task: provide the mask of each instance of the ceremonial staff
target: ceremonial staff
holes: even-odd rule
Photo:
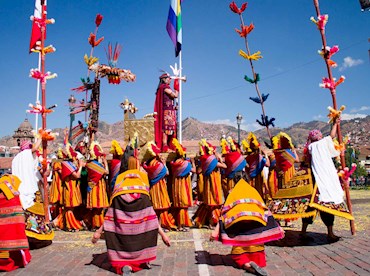
[[[236,4],[234,1],[229,5],[231,11],[239,15],[241,24],[241,29],[235,29],[238,34],[244,39],[247,52],[242,51],[244,50],[239,50],[239,55],[245,59],[249,61],[253,77],[249,78],[246,74],[244,78],[248,83],[254,84],[257,93],[257,97],[250,97],[249,99],[256,103],[261,105],[262,112],[261,117],[261,122],[257,118],[256,122],[265,127],[271,143],[272,136],[269,127],[270,125],[274,127],[275,118],[269,119],[265,112],[265,108],[264,104],[270,94],[261,94],[258,84],[260,80],[260,75],[255,72],[253,61],[257,61],[262,58],[260,50],[252,54],[251,53],[248,43],[248,35],[252,32],[254,28],[254,24],[246,25],[244,23],[243,17],[243,13],[247,7],[247,2],[243,3],[240,8]]]
[[[323,83],[319,85],[323,88],[327,88],[330,92],[332,97],[332,101],[333,107],[331,108],[329,107],[330,112],[328,116],[330,118],[329,122],[334,121],[339,118],[341,113],[345,107],[343,106],[338,110],[336,98],[336,87],[344,81],[345,77],[342,75],[338,81],[333,77],[332,71],[332,67],[336,67],[336,63],[330,59],[335,53],[339,51],[339,46],[328,47],[325,34],[325,26],[328,21],[328,14],[323,15],[320,13],[319,4],[319,0],[313,0],[317,16],[317,20],[311,17],[311,21],[312,21],[316,24],[321,36],[322,42],[322,50],[319,52],[323,58],[327,69],[328,77],[323,79]],[[348,179],[347,181],[343,181],[344,185],[343,186],[345,193],[346,197],[346,201],[350,214],[352,214],[352,206],[350,198],[349,189],[349,184]],[[340,124],[337,124],[337,134],[339,145],[343,145],[343,140],[340,127]],[[340,154],[340,159],[342,168],[346,168],[344,152],[343,149]],[[356,234],[355,233],[355,227],[354,220],[350,220],[350,226],[352,235]]]
[[[41,103],[36,102],[36,105],[29,104],[32,110],[27,110],[28,113],[41,114],[42,120],[42,128],[38,130],[38,135],[42,142],[42,159],[41,164],[44,188],[44,196],[43,200],[46,224],[49,222],[49,212],[48,208],[49,202],[48,194],[49,186],[48,188],[47,173],[48,166],[47,159],[47,142],[55,139],[55,135],[49,130],[47,130],[46,119],[46,114],[53,112],[53,109],[56,105],[46,108],[46,81],[57,76],[55,73],[46,72],[45,67],[45,56],[46,54],[55,52],[55,48],[50,45],[45,47],[46,29],[46,24],[52,24],[56,21],[53,19],[47,19],[46,4],[46,0],[36,0],[35,9],[39,11],[38,16],[32,16],[33,26],[31,40],[30,51],[39,53],[41,57],[41,69],[31,69],[30,76],[41,82]]]

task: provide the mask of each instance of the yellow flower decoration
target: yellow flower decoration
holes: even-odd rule
[[[257,139],[257,138],[253,132],[250,132],[247,137],[247,141],[249,142],[250,148],[252,150],[254,150],[259,149],[260,145]]]
[[[89,58],[86,53],[84,56],[84,60],[85,62],[88,66],[89,67],[99,61],[100,60],[96,57],[91,56]]]
[[[343,105],[342,105],[339,110],[336,110],[329,106],[328,108],[329,112],[329,114],[327,116],[329,119],[328,123],[332,123],[338,118],[339,118],[343,110],[345,110],[345,106]]]
[[[246,59],[250,60],[254,60],[256,61],[260,59],[261,57],[262,59],[261,53],[262,52],[258,51],[255,53],[251,55],[249,55],[242,50],[239,50],[239,55]]]

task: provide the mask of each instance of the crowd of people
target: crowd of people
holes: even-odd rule
[[[332,140],[336,133],[337,119],[329,136],[324,138],[318,130],[309,132],[304,158],[299,158],[290,137],[285,133],[280,133],[273,138],[271,148],[262,147],[256,136],[252,132],[239,144],[230,137],[221,137],[219,149],[203,138],[199,143],[199,153],[188,159],[186,150],[174,136],[166,142],[166,153],[152,140],[140,148],[135,141],[129,141],[124,150],[116,140],[112,141],[109,159],[97,141],[86,144],[83,140],[72,146],[68,141],[58,149],[57,158],[50,165],[52,180],[49,191],[50,215],[42,212],[43,185],[37,185],[41,180],[36,150],[40,145],[39,139],[33,144],[28,141],[22,142],[21,151],[13,161],[12,175],[5,175],[0,180],[0,192],[1,210],[14,206],[1,219],[0,227],[10,224],[10,220],[18,220],[11,226],[12,232],[0,230],[0,270],[10,271],[18,267],[24,267],[31,259],[28,248],[39,248],[50,244],[55,230],[75,231],[88,230],[93,232],[92,242],[96,243],[104,231],[109,260],[118,273],[126,275],[150,267],[150,262],[156,258],[158,234],[166,245],[171,246],[166,231],[188,231],[193,227],[210,229],[210,239],[232,246],[231,256],[239,268],[258,275],[265,275],[266,258],[264,250],[264,244],[284,237],[284,232],[280,224],[303,218],[303,225],[300,237],[303,241],[310,238],[306,229],[318,212],[328,228],[328,242],[334,242],[340,239],[333,232],[334,216],[338,215],[353,220],[345,204],[342,185],[331,157],[339,155]],[[19,242],[10,246],[6,242],[14,239]],[[197,208],[194,214],[189,213],[189,207]],[[22,219],[27,222],[22,228]],[[196,186],[192,183],[195,176]]]

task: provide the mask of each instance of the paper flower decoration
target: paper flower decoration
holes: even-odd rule
[[[29,106],[29,107],[33,108],[32,109],[28,110],[26,110],[27,113],[36,114],[41,114],[41,115],[45,113],[47,114],[55,111],[51,109],[48,109],[44,107],[39,103],[41,102],[36,102],[36,104],[34,105],[30,103]]]
[[[252,22],[249,26],[245,25],[241,25],[241,30],[235,29],[235,31],[241,36],[239,37],[243,37],[246,38],[249,33],[254,29],[254,25]]]
[[[258,83],[256,82],[260,81],[260,76],[257,72],[256,75],[254,79],[249,78],[246,74],[244,77],[244,79],[252,84],[254,83]]]
[[[96,35],[92,33],[90,33],[90,35],[88,39],[89,44],[93,47],[95,47],[99,45],[104,39],[104,37],[102,37],[97,40],[96,39]]]
[[[351,171],[348,167],[345,167],[342,171],[341,169],[338,173],[338,176],[345,182],[347,182],[351,180],[351,177],[350,177],[355,171],[357,167],[358,166],[354,163],[352,163],[351,167]]]
[[[325,78],[322,79],[322,83],[318,85],[322,88],[333,89],[334,89],[340,84],[344,82],[345,78],[344,76],[341,76],[339,80],[337,82],[335,77],[333,80],[329,80],[331,79],[325,77]]]
[[[84,60],[88,67],[89,67],[94,64],[98,62],[100,60],[96,57],[92,56],[88,57],[86,53],[84,56]]]
[[[102,21],[103,17],[101,14],[97,14],[96,17],[95,21],[96,27],[99,27]]]
[[[33,78],[38,79],[43,83],[45,83],[47,79],[52,79],[58,76],[57,75],[56,73],[47,72],[44,74],[43,74],[37,69],[31,69],[30,72],[29,76]]]
[[[247,7],[247,3],[246,2],[242,4],[240,8],[238,8],[238,7],[234,1],[229,5],[229,6],[232,12],[239,14],[239,15],[243,13]]]
[[[330,17],[326,14],[324,15],[319,15],[317,19],[317,20],[313,17],[310,18],[310,20],[316,24],[318,29],[321,30],[325,30],[325,25],[326,25],[328,21],[328,17]]]
[[[60,135],[58,134],[60,133],[53,133],[50,128],[45,130],[41,128],[40,128],[38,132],[39,134],[39,138],[40,136],[43,141],[51,141],[55,140],[56,136]]]
[[[262,52],[258,51],[255,53],[251,55],[249,55],[242,50],[239,50],[239,55],[246,59],[250,60],[254,60],[256,61],[260,59],[261,57],[262,59],[261,53]]]
[[[332,123],[338,118],[339,118],[343,110],[345,110],[345,106],[343,104],[338,111],[334,109],[330,106],[328,106],[329,114],[327,116],[329,119],[328,123]]]
[[[264,103],[267,99],[269,95],[270,94],[266,94],[266,95],[262,93],[261,98],[263,99],[261,99],[258,97],[249,97],[250,100],[254,101],[254,102],[259,104]]]

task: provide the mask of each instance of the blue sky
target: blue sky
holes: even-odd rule
[[[100,120],[113,123],[123,119],[123,113],[118,104],[127,98],[139,108],[138,119],[153,111],[155,93],[161,69],[170,71],[170,66],[179,61],[174,57],[174,47],[165,29],[170,1],[128,0],[123,1],[101,0],[66,0],[62,1],[48,0],[48,17],[56,20],[55,25],[48,25],[46,43],[56,47],[56,53],[47,55],[46,70],[57,73],[58,77],[47,82],[46,105],[58,104],[55,112],[47,116],[47,128],[69,127],[68,98],[72,93],[70,89],[79,86],[81,77],[86,77],[87,69],[82,57],[90,52],[90,46],[87,41],[89,34],[94,31],[96,14],[100,13],[104,17],[97,36],[106,38],[95,50],[94,55],[100,58],[101,63],[107,63],[104,49],[110,42],[123,44],[123,49],[117,66],[130,70],[138,76],[135,83],[108,84],[106,79],[102,79]],[[332,102],[329,90],[318,87],[322,78],[327,76],[326,67],[317,52],[322,46],[320,34],[309,18],[315,15],[313,1],[292,1],[254,0],[249,2],[244,18],[246,24],[254,23],[255,29],[249,36],[249,45],[252,52],[261,51],[264,58],[254,63],[256,72],[262,76],[258,86],[263,94],[271,94],[265,105],[267,116],[276,118],[276,126],[286,127],[296,122],[318,119],[326,121],[327,108]],[[233,29],[241,27],[238,16],[231,12],[228,6],[231,1],[211,0],[196,1],[185,0],[182,7],[183,25],[183,75],[187,75],[187,81],[183,86],[183,118],[191,116],[201,121],[226,123],[236,126],[236,116],[238,112],[244,117],[241,129],[254,130],[256,126],[255,120],[260,117],[261,107],[248,99],[257,95],[254,87],[243,79],[245,75],[252,76],[249,64],[238,55],[239,48],[245,50],[244,42]],[[346,105],[344,118],[370,115],[369,76],[370,12],[361,12],[359,2],[355,0],[320,0],[321,14],[329,14],[329,21],[325,28],[328,46],[339,45],[341,50],[333,58],[339,65],[333,72],[334,77],[346,76],[345,82],[337,88],[338,105]],[[35,116],[25,113],[29,103],[36,103],[36,81],[28,77],[30,69],[37,67],[37,55],[28,53],[31,28],[30,16],[34,10],[34,1],[30,0],[1,1],[0,20],[1,53],[0,74],[2,109],[0,136],[11,135],[26,117],[34,126]],[[77,118],[84,121],[84,116],[80,113]],[[239,7],[243,2],[236,1]],[[78,99],[83,97],[75,94]]]

